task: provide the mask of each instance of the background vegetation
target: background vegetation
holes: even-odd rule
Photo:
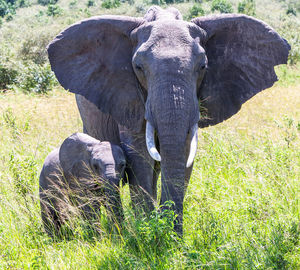
[[[300,269],[300,139],[300,69],[300,6],[299,1],[244,0],[238,1],[220,0],[187,2],[179,0],[130,0],[126,1],[114,0],[37,0],[20,0],[14,1],[0,0],[0,201],[0,269],[249,269]],[[41,223],[38,193],[38,177],[46,155],[72,133],[81,130],[81,123],[73,95],[63,91],[58,85],[49,67],[45,47],[54,36],[71,23],[90,16],[102,14],[122,14],[141,17],[151,4],[176,6],[187,19],[216,12],[239,12],[249,14],[265,21],[278,31],[292,46],[288,67],[277,68],[280,80],[274,87],[258,95],[245,104],[239,113],[224,123],[199,131],[199,144],[193,174],[184,205],[184,236],[179,240],[172,231],[173,212],[163,216],[155,210],[149,219],[134,218],[130,205],[128,186],[121,188],[126,220],[121,234],[109,228],[105,214],[99,220],[98,233],[91,231],[82,220],[77,220],[73,228],[73,235],[53,241],[45,234]]]

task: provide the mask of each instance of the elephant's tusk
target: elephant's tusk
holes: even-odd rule
[[[161,161],[161,157],[159,153],[156,148],[154,138],[154,128],[151,124],[151,123],[147,121],[146,126],[146,139],[147,149],[150,155],[153,159],[157,161]]]
[[[196,153],[197,149],[198,135],[198,123],[196,123],[191,129],[192,139],[190,145],[190,151],[186,166],[188,169],[191,166],[194,160]]]

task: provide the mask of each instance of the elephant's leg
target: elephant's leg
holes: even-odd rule
[[[149,212],[153,210],[153,204],[157,194],[156,189],[156,184],[154,188],[154,181],[157,182],[158,175],[154,175],[154,167],[155,169],[154,161],[148,153],[146,146],[145,137],[145,133],[139,134],[134,134],[130,131],[123,127],[119,126],[120,132],[120,138],[122,142],[122,147],[125,153],[127,161],[127,168],[126,170],[130,187],[130,191],[133,207],[137,210],[141,209],[145,211],[145,212]]]

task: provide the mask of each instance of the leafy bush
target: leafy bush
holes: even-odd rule
[[[18,53],[22,60],[27,61],[33,61],[34,63],[39,65],[44,64],[47,60],[47,56],[46,47],[49,42],[51,38],[48,34],[44,33],[38,33],[38,35],[25,39],[21,46]]]
[[[108,9],[115,8],[119,7],[121,4],[120,0],[106,0],[102,2],[101,7],[104,8]]]
[[[166,5],[167,4],[178,3],[182,3],[185,1],[183,0],[165,0]]]
[[[145,217],[142,219],[136,218],[132,225],[135,227],[129,228],[127,226],[128,233],[126,237],[126,249],[132,250],[133,253],[141,254],[145,254],[150,262],[156,256],[161,256],[161,260],[167,260],[166,256],[174,247],[179,241],[177,235],[174,231],[174,222],[176,219],[176,215],[172,209],[175,204],[171,201],[167,201],[164,205],[160,206],[159,209],[155,210],[151,213],[150,217]]]
[[[76,4],[77,6],[77,1],[75,0],[73,2],[72,0],[69,4],[69,8],[71,9],[75,8]]]
[[[55,4],[50,4],[47,9],[46,14],[49,16],[56,16],[61,14],[62,13],[62,9],[57,5]]]
[[[288,60],[289,64],[293,65],[298,63],[299,61],[300,63],[300,31],[297,29],[300,29],[300,23],[298,20],[294,20],[292,16],[282,16],[281,19],[280,25],[277,29],[280,35],[284,37],[288,41],[291,46],[291,49],[289,53]]]
[[[202,7],[198,4],[194,4],[192,7],[191,9],[190,7],[187,17],[187,19],[197,18],[195,17],[203,16],[205,13]]]
[[[53,5],[57,3],[59,1],[57,0],[38,0],[38,4],[45,6],[49,5]]]
[[[17,6],[21,8],[28,7],[31,5],[29,1],[27,0],[18,0],[17,5]]]
[[[295,16],[297,16],[297,14],[296,9],[292,6],[289,5],[287,10],[286,13],[287,15],[291,14]]]
[[[5,65],[2,65],[0,62],[0,89],[5,89],[9,87],[7,86],[14,84],[16,81],[18,73],[17,70],[14,69]]]
[[[297,12],[300,12],[300,4],[299,0],[289,0],[288,2],[288,6],[287,13],[287,15],[289,10],[290,12],[290,14],[292,14],[296,16]]]
[[[46,93],[52,90],[53,86],[57,83],[55,77],[48,64],[46,64],[42,66],[37,65],[33,65],[26,67],[23,75],[19,80],[19,85],[21,89],[25,92],[30,93],[28,92],[41,93]]]
[[[20,196],[24,197],[28,195],[31,195],[34,189],[35,185],[37,181],[37,164],[34,158],[35,157],[21,157],[17,155],[14,153],[10,153],[9,168],[11,175],[12,175],[14,188],[17,194],[22,195]]]
[[[256,13],[256,9],[255,0],[243,0],[243,1],[238,3],[238,13],[242,13],[247,15],[254,16]]]
[[[15,2],[11,2],[6,0],[0,0],[0,17],[3,17],[10,14],[15,14],[16,6],[15,7]]]
[[[230,3],[225,0],[214,0],[212,1],[211,10],[212,12],[217,11],[219,11],[221,13],[231,13],[233,12],[233,8],[231,4],[232,3]]]
[[[91,7],[95,5],[95,1],[93,0],[88,0],[87,3],[87,7]]]

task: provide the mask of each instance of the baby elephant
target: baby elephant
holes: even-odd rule
[[[126,163],[122,149],[118,146],[107,142],[101,142],[83,133],[75,133],[64,140],[59,149],[56,149],[49,154],[46,159],[40,175],[39,184],[40,188],[39,192],[40,196],[41,210],[42,219],[47,233],[52,236],[54,233],[58,233],[62,224],[78,211],[85,218],[91,221],[99,215],[101,205],[105,206],[112,217],[116,217],[119,222],[123,216],[119,187],[120,181],[123,176]]]

